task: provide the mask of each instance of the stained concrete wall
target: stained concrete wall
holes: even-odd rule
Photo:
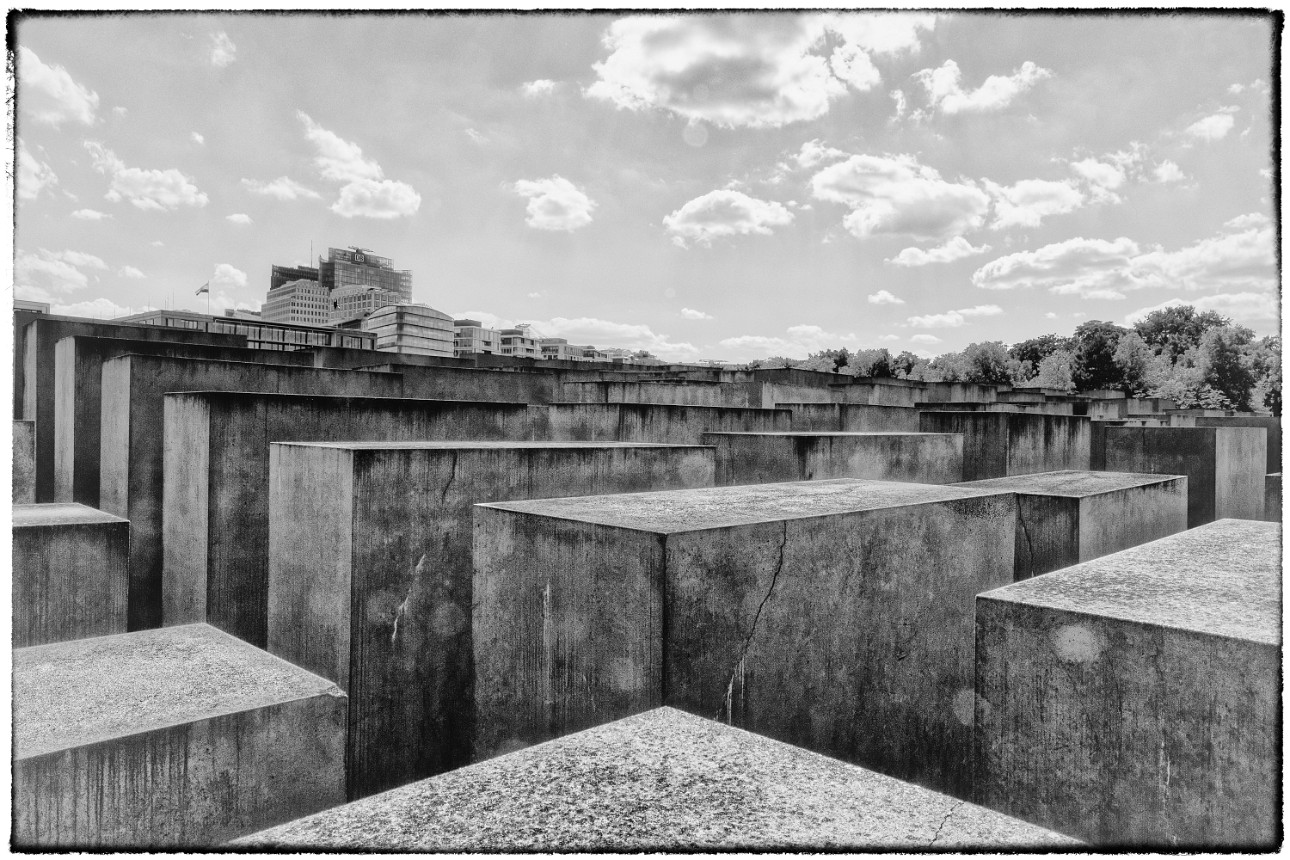
[[[271,446],[269,605],[269,651],[337,682],[351,697],[347,762],[350,798],[363,796],[466,764],[470,759],[474,729],[471,612],[472,602],[472,504],[485,501],[710,486],[714,478],[712,450],[696,446],[655,446],[608,443],[279,443]]]
[[[224,841],[331,807],[343,801],[345,698],[334,685],[203,624],[14,650],[13,659],[14,700],[13,843],[19,849],[210,850]]]
[[[918,432],[918,410],[909,407],[843,403],[780,403],[780,407],[792,410],[792,430],[804,432]]]
[[[450,367],[424,367],[413,365],[395,367],[404,378],[404,396],[426,399],[444,399],[499,402],[549,403],[555,400],[555,375],[548,372],[510,372],[502,370],[474,369]]]
[[[1282,440],[1281,418],[1273,416],[1252,415],[1219,417],[1174,414],[1169,416],[1169,426],[1187,427],[1261,427],[1267,430],[1267,465],[1266,470],[1268,474],[1281,472],[1282,468],[1281,458]]]
[[[17,648],[125,632],[127,601],[130,534],[129,521],[77,504],[14,505],[12,516],[12,646]]]
[[[35,503],[35,425],[34,421],[13,420],[12,425],[12,501],[14,505]]]
[[[972,702],[972,600],[979,591],[1012,581],[1016,494],[878,481],[838,480],[480,505],[476,508],[474,630],[479,754],[488,755],[611,720],[663,703],[960,796],[970,789]]]
[[[661,404],[553,404],[533,406],[535,437],[558,441],[610,441],[676,444],[698,444],[705,432],[783,432],[792,429],[793,413],[786,409],[716,407]]]
[[[252,349],[159,341],[148,342],[122,339],[75,336],[59,339],[54,349],[54,500],[95,506],[99,504],[99,483],[101,439],[101,390],[103,361],[113,357],[133,354],[294,366],[312,366],[311,355],[301,352]]]
[[[976,799],[979,803],[1107,848],[1175,850],[1274,850],[1281,840],[1280,765],[1280,527],[1269,523],[1227,519],[979,596],[977,607]]]
[[[751,397],[747,387],[733,384],[695,381],[679,382],[656,381],[652,382],[582,382],[558,383],[553,399],[562,402],[585,403],[647,403],[741,408],[764,406],[762,399]]]
[[[1265,491],[1266,431],[1261,428],[1197,428],[1107,426],[1104,430],[1104,468],[1111,471],[1185,475],[1188,479],[1188,527],[1192,528],[1221,518],[1262,519]]]
[[[923,411],[919,415],[921,432],[960,433],[964,435],[964,481],[1069,469],[1087,470],[1090,463],[1090,421],[1086,417],[988,412],[949,412]]]
[[[1282,477],[1280,473],[1266,475],[1265,480],[1265,501],[1264,520],[1278,523],[1282,522]]]
[[[163,546],[163,620],[166,625],[207,622],[261,648],[267,644],[269,536],[269,444],[278,441],[521,440],[533,437],[526,404],[226,392],[172,393],[165,396],[162,524]]]
[[[887,433],[706,433],[700,441],[715,448],[717,486],[844,478],[857,478],[937,484],[955,483],[961,480],[963,469],[963,437],[957,434]]]

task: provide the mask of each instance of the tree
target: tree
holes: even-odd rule
[[[965,381],[984,384],[1009,385],[1013,380],[1008,366],[1010,358],[1008,351],[1002,342],[970,343],[961,356],[962,376]]]
[[[1123,390],[1128,396],[1139,397],[1144,395],[1150,387],[1149,379],[1156,362],[1156,355],[1151,348],[1136,331],[1128,331],[1121,336],[1113,354],[1113,361],[1119,369]]]
[[[1038,368],[1043,359],[1057,351],[1071,351],[1073,345],[1071,338],[1060,336],[1056,334],[1046,334],[1041,336],[1022,341],[1011,346],[1008,350],[1010,356],[1022,364],[1029,362],[1032,368]]]
[[[1121,372],[1114,359],[1119,340],[1126,330],[1109,322],[1093,320],[1082,324],[1074,331],[1075,340],[1073,378],[1077,391],[1082,392],[1098,389],[1120,389],[1124,388]]]
[[[1037,374],[1034,379],[1038,387],[1057,389],[1069,392],[1074,390],[1073,372],[1074,354],[1067,350],[1057,350],[1048,354],[1040,361]]]
[[[859,350],[851,355],[849,365],[844,372],[860,377],[893,377],[892,363],[893,359],[886,348],[870,350]]]
[[[925,360],[909,351],[903,351],[892,360],[890,365],[894,376],[902,378],[909,377],[915,366],[920,363],[925,363]]]
[[[1158,354],[1167,354],[1175,361],[1190,349],[1198,347],[1203,335],[1209,328],[1227,325],[1230,320],[1212,311],[1198,313],[1192,305],[1178,305],[1154,311],[1135,324],[1134,328],[1138,335]]]
[[[1246,348],[1253,339],[1253,332],[1245,327],[1233,325],[1209,327],[1203,334],[1197,352],[1196,367],[1199,372],[1202,385],[1207,386],[1223,396],[1235,409],[1248,410],[1250,405],[1250,394],[1256,380]]]

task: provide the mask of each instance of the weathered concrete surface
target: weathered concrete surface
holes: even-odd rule
[[[240,839],[231,848],[287,851],[510,852],[619,851],[803,851],[1046,850],[1074,847],[1074,841],[976,806],[860,768],[670,708],[661,708],[498,758]]]
[[[842,403],[782,403],[778,406],[792,411],[792,431],[800,432],[918,432],[918,411],[912,407]]]
[[[17,649],[13,653],[14,711],[14,846],[23,849],[70,847],[125,850],[203,848],[343,802],[343,747],[346,699],[336,686],[204,624]]]
[[[553,399],[561,402],[584,403],[647,403],[737,408],[760,407],[764,405],[760,397],[752,397],[747,386],[733,384],[692,380],[688,381],[588,382],[569,382],[557,384]]]
[[[793,428],[794,415],[785,409],[737,408],[664,404],[592,403],[558,403],[532,407],[533,411],[544,413],[543,417],[534,419],[536,438],[545,438],[555,441],[611,441],[671,444],[698,444],[705,432],[783,432]]]
[[[1061,471],[968,482],[962,486],[1018,493],[1015,577],[1018,581],[1165,537],[1187,529],[1187,479],[1183,476],[1129,474],[1100,471]]]
[[[163,551],[163,620],[166,625],[207,622],[261,648],[267,645],[269,534],[269,444],[278,441],[330,441],[521,440],[531,437],[529,408],[526,404],[361,397],[335,397],[237,392],[168,393],[164,398],[165,439],[162,517]]]
[[[14,505],[35,503],[35,425],[34,421],[14,420],[12,424],[13,447],[12,452],[12,501]]]
[[[1265,475],[1265,499],[1264,520],[1278,523],[1282,522],[1282,477],[1280,473]]]
[[[861,478],[934,484],[956,483],[961,479],[963,468],[963,437],[958,434],[890,433],[792,433],[705,433],[701,442],[715,448],[717,486],[844,478]]]
[[[1280,417],[1265,415],[1239,415],[1218,417],[1202,415],[1191,415],[1174,413],[1169,416],[1169,425],[1180,427],[1261,427],[1267,430],[1267,474],[1280,473],[1282,469],[1281,455],[1282,445],[1282,430]]]
[[[722,719],[768,736],[953,793],[970,790],[973,598],[980,591],[1012,581],[1016,503],[1015,494],[895,482],[840,480],[479,505],[475,517],[475,665],[479,731],[476,751],[484,757],[664,704]]]
[[[405,396],[429,399],[441,399],[500,402],[549,403],[555,401],[556,377],[550,372],[521,373],[495,370],[416,365],[403,363],[390,367],[397,370],[405,379]]]
[[[1126,414],[1163,414],[1176,408],[1176,402],[1167,398],[1128,398],[1126,404]]]
[[[1188,528],[1223,518],[1263,519],[1265,493],[1266,431],[1261,428],[1197,428],[1107,426],[1104,431],[1104,469],[1111,471],[1185,475],[1188,479]]]
[[[976,801],[1098,845],[1173,850],[1274,850],[1280,840],[1281,526],[1242,520],[1224,520],[979,596],[977,606]]]
[[[295,366],[312,366],[312,356],[303,352],[254,349],[160,341],[149,342],[112,338],[75,336],[59,339],[54,350],[54,501],[75,501],[96,507],[100,502],[101,398],[102,364],[109,358],[127,354],[150,355]]]
[[[708,486],[715,480],[711,448],[608,443],[373,442],[369,443],[279,443],[271,446],[268,650],[337,682],[351,697],[347,762],[350,798],[363,796],[468,763],[473,745],[472,586],[472,504],[486,501]]]
[[[12,510],[13,543],[12,562],[12,646],[18,648],[55,642],[126,632],[126,620],[130,528],[126,520],[79,504],[47,504],[15,505]]]
[[[1087,470],[1090,463],[1090,421],[1087,417],[993,412],[949,412],[921,411],[919,428],[923,432],[960,433],[964,435],[964,481],[971,481],[1015,475],[1064,470]]]

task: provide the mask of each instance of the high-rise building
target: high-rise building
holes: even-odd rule
[[[354,246],[346,249],[329,248],[326,258],[319,257],[318,267],[273,265],[269,292],[263,306],[266,319],[303,324],[328,325],[361,318],[384,306],[411,302],[412,274],[410,270],[395,270],[391,259],[369,253],[367,249]]]
[[[317,282],[319,278],[319,272],[317,268],[305,266],[293,267],[272,265],[270,292],[290,282],[300,280],[309,280]]]
[[[412,274],[410,270],[395,270],[391,259],[371,254],[365,248],[351,247],[347,249],[329,248],[327,259],[319,261],[318,282],[331,291],[347,287],[371,287],[399,295],[401,302],[411,302]]]
[[[315,280],[300,279],[287,282],[270,290],[261,309],[261,316],[265,321],[317,325],[328,325],[332,317],[332,304],[328,291]]]
[[[374,311],[363,320],[363,329],[376,335],[375,349],[402,353],[450,357],[454,356],[454,326],[452,317],[423,304],[404,303],[385,306]]]

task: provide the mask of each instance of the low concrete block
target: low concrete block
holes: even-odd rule
[[[782,403],[781,407],[792,411],[792,431],[800,432],[918,432],[918,411],[912,407],[841,403]]]
[[[15,420],[12,424],[13,439],[12,462],[12,501],[14,505],[35,503],[35,421]]]
[[[1278,523],[1282,522],[1282,477],[1280,473],[1265,475],[1265,503],[1264,520]]]
[[[960,795],[969,791],[972,708],[972,605],[976,593],[1013,580],[1016,494],[955,487],[843,479],[812,482],[489,504],[476,506],[474,636],[479,756],[492,755],[664,704],[727,721],[768,736]]]
[[[345,697],[335,685],[203,624],[18,649],[13,652],[14,715],[13,846],[25,850],[60,848],[127,850],[201,849],[343,803]]]
[[[1266,431],[1262,428],[1203,428],[1107,426],[1104,431],[1104,469],[1111,471],[1183,475],[1188,478],[1188,527],[1192,528],[1221,518],[1262,519],[1264,514],[1266,463]]]
[[[469,767],[237,840],[230,848],[284,851],[484,852],[647,851],[659,852],[792,851],[1053,850],[1077,845],[1069,839],[982,808],[860,768],[670,708],[661,708]]]
[[[278,443],[271,445],[268,611],[268,650],[338,683],[351,697],[347,763],[350,798],[363,796],[469,763],[474,732],[472,649],[472,504],[485,501],[707,486],[715,480],[711,448],[604,443],[374,442],[370,443]]]
[[[934,484],[956,483],[961,479],[963,468],[963,437],[958,434],[886,433],[706,433],[701,442],[715,447],[717,485],[722,486],[840,478],[861,478]]]
[[[964,481],[971,481],[1016,475],[1065,470],[1088,470],[1090,462],[1090,418],[1079,416],[986,412],[951,412],[923,411],[920,415],[921,432],[960,433],[964,435]]]
[[[551,441],[609,441],[669,444],[699,444],[703,433],[711,432],[785,432],[793,428],[794,415],[787,409],[746,408],[627,403],[559,403],[546,406],[532,406],[533,411],[543,410],[546,418],[544,430],[541,421],[535,420],[535,430]]]
[[[971,482],[960,485],[1018,493],[1018,516],[1015,579],[1019,581],[1174,534],[1187,529],[1187,479],[1182,476],[1152,475],[1086,471],[1060,471]]]
[[[977,603],[976,797],[978,803],[1102,846],[1170,850],[1274,850],[1280,842],[1281,529],[1278,525],[1240,520],[1224,520],[979,596]]]
[[[23,647],[126,632],[126,619],[130,530],[127,520],[78,504],[52,504],[14,505],[12,513],[13,537],[12,595],[13,647]]]

